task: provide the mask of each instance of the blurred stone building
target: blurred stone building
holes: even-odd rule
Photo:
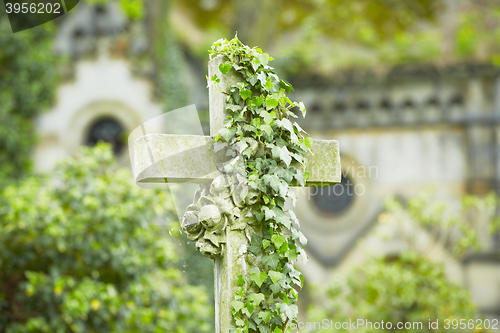
[[[154,98],[153,64],[148,60],[150,41],[148,31],[150,27],[143,21],[129,21],[120,9],[118,2],[91,6],[81,1],[75,9],[57,21],[57,36],[54,42],[55,53],[61,57],[62,61],[60,68],[62,81],[57,91],[55,104],[52,109],[42,115],[38,121],[38,130],[41,136],[41,141],[35,152],[36,168],[42,171],[52,168],[59,159],[76,154],[80,145],[93,145],[100,140],[110,142],[121,163],[129,164],[126,140],[128,133],[146,121],[160,114],[162,110]]]
[[[367,256],[357,241],[362,236],[380,255],[394,255],[408,246],[396,235],[383,243],[370,236],[378,227],[377,218],[382,211],[384,199],[391,195],[408,198],[418,194],[429,184],[436,184],[442,197],[458,198],[465,193],[483,194],[491,190],[500,191],[500,69],[487,65],[471,63],[440,68],[432,67],[397,67],[382,77],[369,71],[353,71],[329,79],[307,76],[289,78],[295,88],[292,99],[304,101],[308,109],[308,118],[299,121],[300,125],[314,137],[339,140],[344,175],[341,187],[320,190],[312,188],[300,191],[296,212],[301,222],[301,228],[309,239],[308,250],[311,262],[302,270],[308,282],[324,283],[335,274],[363,261]],[[106,5],[90,6],[81,2],[71,15],[59,22],[55,52],[69,59],[61,67],[63,77],[54,106],[37,121],[41,140],[34,153],[37,170],[51,169],[60,158],[73,155],[81,145],[93,145],[99,140],[111,142],[121,163],[128,166],[127,136],[130,131],[163,112],[155,96],[155,69],[150,57],[152,22],[128,21],[114,1]],[[451,280],[466,285],[483,313],[492,317],[500,317],[500,268],[499,239],[492,239],[486,252],[461,262],[452,259],[445,248],[440,249],[441,260],[445,262]],[[206,69],[187,55],[190,74],[190,101],[200,110],[208,110],[208,91],[204,89]]]
[[[344,179],[337,191],[308,189],[298,199],[297,215],[302,222],[301,228],[309,239],[308,250],[313,259],[303,271],[307,278],[323,284],[331,274],[342,271],[355,263],[361,263],[367,256],[356,243],[360,237],[366,237],[371,246],[370,250],[386,256],[394,255],[408,247],[397,234],[382,243],[369,235],[377,228],[377,218],[382,211],[384,198],[392,195],[407,198],[417,195],[430,184],[437,185],[439,196],[458,199],[464,193],[483,194],[492,191],[500,192],[500,68],[488,65],[470,63],[440,68],[423,66],[395,68],[383,77],[368,71],[354,71],[329,80],[311,77],[295,78],[291,80],[295,88],[294,100],[303,100],[309,111],[308,117],[299,123],[314,137],[339,140]],[[500,267],[499,238],[494,236],[486,247],[488,251],[459,262],[451,258],[445,247],[438,254],[445,263],[450,279],[467,286],[482,312],[496,318],[500,317]]]

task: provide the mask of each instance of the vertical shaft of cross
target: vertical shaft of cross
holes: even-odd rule
[[[253,265],[259,266],[259,259],[247,251],[252,233],[262,235],[262,226],[255,217],[256,201],[259,197],[258,191],[250,189],[245,178],[241,173],[226,171],[234,169],[239,157],[227,157],[225,149],[216,148],[215,137],[224,124],[228,114],[225,110],[226,101],[231,85],[241,82],[243,78],[234,69],[223,76],[218,67],[225,59],[220,55],[209,62],[209,71],[210,79],[215,75],[221,80],[218,85],[212,79],[209,86],[211,137],[188,135],[162,134],[147,134],[137,139],[134,144],[134,177],[138,183],[163,183],[192,182],[201,184],[192,204],[188,207],[182,219],[182,227],[191,241],[195,242],[197,249],[204,255],[214,260],[215,286],[215,320],[217,333],[229,333],[230,326],[235,325],[232,313],[232,304],[240,285],[238,285],[240,275],[245,284],[246,291],[252,292],[255,287],[250,284],[249,272]],[[337,184],[341,179],[338,141],[330,140],[311,140],[310,151],[306,153],[307,165],[305,172],[310,175],[304,186],[327,186]]]
[[[214,259],[215,321],[216,333],[228,333],[233,320],[231,310],[232,306],[231,303],[237,290],[237,285],[238,275],[247,276],[248,270],[245,259],[246,251],[248,244],[244,231],[240,230],[232,230],[226,227],[226,243],[221,254]],[[219,71],[219,66],[225,59],[220,56],[209,61],[208,72],[210,79],[215,73],[221,82],[217,85],[212,81],[209,88],[210,135],[215,137],[217,133],[223,126],[226,119],[226,113],[225,109],[226,95],[222,92],[228,92],[231,85],[235,84],[243,80],[236,71],[232,70],[228,73],[224,75]]]

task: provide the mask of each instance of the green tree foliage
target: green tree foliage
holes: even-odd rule
[[[0,59],[0,188],[4,186],[6,182],[22,177],[31,168],[31,152],[36,139],[34,120],[39,114],[51,105],[57,80],[55,66],[56,61],[51,49],[51,41],[54,36],[54,30],[52,24],[47,24],[13,34],[3,6],[0,7]]]
[[[435,23],[443,6],[442,2],[437,0],[400,1],[388,0],[366,1],[332,0],[316,1],[270,1],[261,0],[250,2],[244,2],[232,0],[224,0],[216,2],[205,2],[205,6],[198,6],[195,0],[175,1],[177,5],[203,33],[185,35],[179,28],[178,33],[182,40],[195,49],[200,40],[200,35],[206,34],[208,41],[216,31],[224,36],[230,35],[237,31],[240,38],[245,43],[271,49],[278,59],[283,59],[275,63],[282,70],[296,72],[303,71],[306,64],[310,70],[320,71],[363,65],[372,65],[387,61],[398,62],[416,52],[413,48],[395,48],[398,44],[398,38],[407,33],[413,34],[418,25]],[[399,52],[398,59],[391,58],[396,52]],[[414,44],[418,42],[415,38],[411,38]],[[426,47],[425,52],[431,48]]]
[[[48,177],[29,177],[18,186],[7,187],[2,194],[0,208],[0,317],[0,333],[51,332],[209,332],[211,310],[205,290],[187,285],[180,271],[174,267],[177,261],[178,228],[167,224],[164,220],[171,206],[164,193],[140,189],[133,182],[129,171],[112,167],[113,155],[109,145],[100,145],[92,149],[86,147],[78,158],[64,162]]]
[[[145,8],[143,0],[119,0],[120,7],[129,19],[140,19],[144,18],[145,14]],[[84,0],[91,4],[104,4],[109,2],[111,0]]]
[[[335,70],[357,67],[389,67],[397,64],[416,63],[449,63],[473,60],[500,63],[498,38],[500,33],[500,4],[495,0],[462,1],[426,0],[403,1],[393,0],[354,1],[338,0],[303,1],[299,0],[286,1],[282,0],[271,1],[261,0],[251,1],[225,0],[200,2],[196,0],[176,0],[176,7],[190,20],[184,24],[179,20],[176,32],[182,41],[201,56],[215,35],[229,37],[237,31],[242,42],[271,50],[278,60],[274,65],[281,71],[300,73],[306,69],[321,74],[330,73]]]
[[[437,196],[435,187],[429,187],[418,195],[407,200],[404,204],[392,197],[386,200],[386,212],[379,216],[379,221],[387,224],[391,222],[398,231],[398,235],[405,240],[410,249],[422,253],[430,253],[434,247],[439,246],[446,249],[457,259],[462,259],[466,256],[480,251],[489,250],[493,234],[497,231],[500,225],[500,218],[496,213],[498,205],[498,196],[493,192],[482,197],[467,194],[462,197],[459,203],[454,204],[450,201],[440,200]],[[432,237],[425,240],[418,236],[423,229]]]
[[[154,49],[152,50],[157,72],[156,83],[157,81],[157,92],[164,107],[165,113],[188,105],[188,96],[186,86],[186,81],[187,67],[184,61],[184,56],[172,30],[172,24],[171,20],[166,20],[165,17],[169,17],[172,5],[170,0],[159,2],[157,6],[158,12],[154,13],[155,17],[156,27],[154,39]]]
[[[395,259],[390,261],[381,258],[369,261],[351,271],[344,280],[339,281],[325,290],[321,289],[321,294],[328,296],[325,304],[309,309],[307,319],[312,322],[326,319],[336,322],[344,322],[355,321],[359,318],[373,323],[382,321],[393,324],[393,330],[387,329],[377,329],[364,326],[337,330],[343,332],[369,332],[392,331],[396,328],[397,323],[411,323],[412,328],[403,330],[407,332],[448,332],[457,330],[444,328],[445,320],[459,318],[468,319],[475,319],[477,315],[475,306],[472,302],[469,293],[465,288],[451,284],[445,276],[443,266],[435,263],[413,252],[408,252]],[[429,318],[432,323],[438,320],[439,328],[435,330],[429,329]],[[329,328],[324,330],[306,330],[306,332],[332,332]],[[413,322],[422,322],[422,327],[413,326]]]

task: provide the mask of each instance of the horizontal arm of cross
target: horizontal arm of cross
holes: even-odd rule
[[[224,151],[215,152],[215,143],[213,138],[209,136],[158,134],[149,134],[136,139],[134,150],[134,175],[137,183],[176,183],[185,182],[202,184],[208,183],[221,173],[216,166],[220,163],[229,160]],[[336,140],[312,140],[311,151],[306,154],[309,178],[305,186],[329,186],[340,182],[341,178],[339,146]]]

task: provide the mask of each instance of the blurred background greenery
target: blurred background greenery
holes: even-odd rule
[[[118,156],[116,161],[109,146],[99,145],[94,149],[67,149],[58,159],[58,167],[38,168],[34,152],[46,136],[39,123],[63,98],[57,90],[78,80],[77,64],[99,61],[102,40],[108,40],[106,55],[111,59],[126,59],[134,77],[148,82],[151,88],[151,100],[166,112],[195,102],[206,131],[207,116],[206,91],[198,89],[195,77],[204,77],[210,44],[221,37],[230,38],[236,34],[247,45],[260,47],[276,59],[272,64],[283,77],[319,77],[326,80],[350,71],[368,70],[383,74],[398,66],[435,66],[440,68],[459,63],[500,65],[500,2],[493,0],[458,1],[432,0],[399,1],[295,0],[291,1],[185,0],[146,1],[132,0],[83,0],[70,14],[41,26],[12,35],[3,6],[0,18],[0,259],[0,332],[213,332],[213,282],[211,262],[197,253],[180,232],[170,194],[164,190],[145,190],[137,187],[125,166],[129,159]],[[387,200],[385,211],[377,218],[380,223],[393,223],[395,230],[405,230],[407,221],[431,235],[430,243],[413,242],[416,229],[398,234],[408,245],[405,251],[357,265],[353,264],[345,274],[333,275],[334,284],[311,287],[301,310],[302,320],[365,318],[372,321],[423,321],[450,318],[480,318],[484,315],[473,301],[466,287],[452,281],[445,275],[445,262],[430,259],[428,247],[441,246],[458,262],[484,250],[498,228],[496,195],[469,195],[465,189],[453,201],[438,201],[434,192],[424,191],[414,196]],[[121,14],[103,15],[108,8],[117,8]],[[134,126],[147,120],[150,115],[142,115]],[[94,16],[78,16],[86,10]]]

